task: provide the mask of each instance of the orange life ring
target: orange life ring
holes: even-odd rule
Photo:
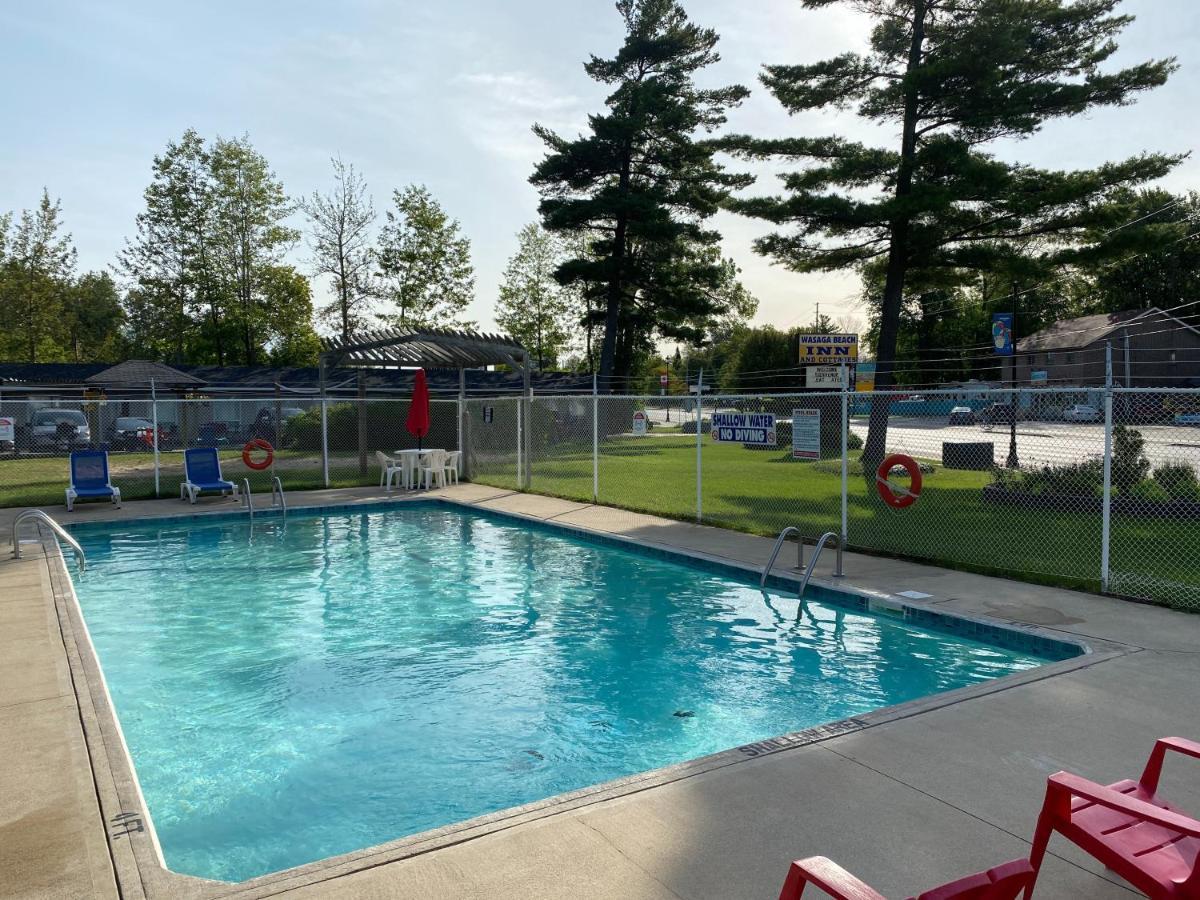
[[[249,468],[255,470],[263,470],[273,465],[274,453],[272,445],[265,440],[256,438],[247,442],[243,447],[242,458],[245,465]],[[262,450],[266,454],[265,458],[257,462],[253,460],[251,455],[254,450]]]
[[[922,476],[920,468],[916,461],[907,455],[893,454],[884,459],[876,472],[877,490],[882,500],[889,506],[896,509],[903,509],[914,504],[920,495],[922,487]],[[907,490],[888,481],[888,475],[895,466],[900,466],[906,470],[911,479],[911,485]]]

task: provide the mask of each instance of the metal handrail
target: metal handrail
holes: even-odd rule
[[[272,485],[272,508],[276,508],[276,495],[278,495],[278,505],[281,509],[283,518],[286,519],[287,510],[285,498],[281,480],[278,476],[273,476]]]
[[[843,559],[842,541],[835,532],[826,532],[819,539],[807,568],[802,579],[798,594],[799,599],[803,597],[818,560],[821,552],[828,541],[832,539],[836,542],[837,556],[834,577],[843,577],[844,573],[842,565]]]
[[[795,526],[788,526],[783,529],[778,536],[768,562],[763,570],[760,582],[760,588],[764,587],[768,576],[782,547],[784,541],[789,534],[794,533],[798,536],[797,545],[797,564],[795,568],[799,570],[803,568],[803,536],[799,528]]]
[[[31,519],[35,519],[48,525],[54,533],[74,551],[80,570],[84,571],[86,567],[86,556],[81,546],[64,528],[45,512],[39,509],[25,509],[15,517],[12,528],[13,559],[22,559],[19,537],[19,527],[22,522]]]
[[[252,521],[254,511],[248,478],[243,478],[243,494],[245,498],[246,507],[248,511],[249,517]]]

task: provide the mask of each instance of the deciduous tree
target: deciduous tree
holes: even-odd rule
[[[496,319],[499,326],[530,349],[539,371],[555,365],[570,340],[573,311],[578,322],[580,311],[571,309],[570,300],[553,277],[561,255],[554,237],[535,223],[523,227],[518,234],[518,249],[508,261],[499,290]]]
[[[312,255],[311,264],[315,274],[331,276],[334,299],[319,310],[319,318],[335,325],[345,341],[367,324],[368,307],[372,297],[372,273],[375,261],[370,232],[376,214],[363,176],[336,156],[332,161],[334,173],[334,189],[327,194],[316,192],[299,204],[310,224],[309,244]]]
[[[402,328],[443,327],[471,324],[461,322],[458,317],[473,298],[474,274],[470,256],[470,241],[462,234],[458,221],[450,218],[439,203],[423,185],[411,185],[393,193],[394,208],[386,211],[386,222],[380,233],[377,253],[382,296],[391,308],[379,315],[379,319]]]
[[[265,290],[267,273],[282,263],[283,255],[299,238],[298,232],[285,223],[292,210],[281,183],[271,170],[265,158],[251,146],[248,138],[217,139],[210,155],[214,193],[216,244],[222,275],[232,301],[229,314],[237,329],[243,364],[254,365],[260,361],[270,336],[270,320],[279,311],[271,308],[272,299]]]

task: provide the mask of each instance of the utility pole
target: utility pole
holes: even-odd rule
[[[1012,284],[1012,333],[1010,338],[1012,345],[1012,350],[1010,371],[1011,403],[1010,432],[1010,443],[1006,467],[1012,469],[1019,468],[1017,448],[1016,426],[1019,404],[1016,390],[1017,384],[1017,365],[1018,301],[1019,295],[1015,279]]]

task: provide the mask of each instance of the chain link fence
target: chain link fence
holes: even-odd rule
[[[391,456],[396,450],[416,448],[418,443],[405,427],[411,401],[391,399],[321,400],[271,397],[254,399],[145,399],[60,402],[3,400],[0,404],[0,506],[36,506],[62,503],[69,478],[69,455],[74,449],[99,448],[109,452],[110,476],[126,500],[179,496],[179,485],[184,479],[184,449],[195,447],[215,447],[224,478],[240,485],[247,480],[252,493],[269,493],[275,476],[287,491],[380,484],[381,469],[375,451]],[[459,449],[459,404],[457,400],[430,400],[430,430],[421,442],[425,448]],[[273,447],[273,464],[259,471],[244,465],[243,446],[252,439],[266,440]]]
[[[691,397],[567,396],[470,400],[468,407],[471,480],[773,536],[793,525],[811,542],[829,530],[845,537],[849,547],[993,574],[1119,594],[1200,610],[1200,482],[1200,391],[1084,388],[1020,390],[971,388],[921,394],[833,392],[759,396],[706,395],[699,407]],[[884,500],[877,463],[866,465],[862,456],[874,403],[887,409],[886,452],[910,457],[920,473],[919,493],[903,466],[891,465],[882,473],[894,502]]]
[[[525,490],[772,536],[795,525],[810,542],[829,530],[845,537],[849,547],[989,573],[1107,592],[1200,610],[1200,389],[977,389],[912,394],[831,392],[767,395],[645,396],[571,395],[433,400],[425,448],[461,449],[463,478],[511,490]],[[0,506],[48,505],[63,502],[70,450],[94,446],[109,450],[111,477],[126,499],[178,496],[186,447],[216,447],[225,477],[265,494],[277,475],[286,490],[379,485],[382,471],[376,456],[418,446],[406,429],[408,399],[250,399],[0,402]],[[877,466],[863,463],[873,404],[887,411],[886,452],[910,457],[920,471],[919,495],[904,467],[882,472],[894,503],[884,500]],[[274,464],[261,472],[244,466],[241,447],[256,437],[275,447]]]

